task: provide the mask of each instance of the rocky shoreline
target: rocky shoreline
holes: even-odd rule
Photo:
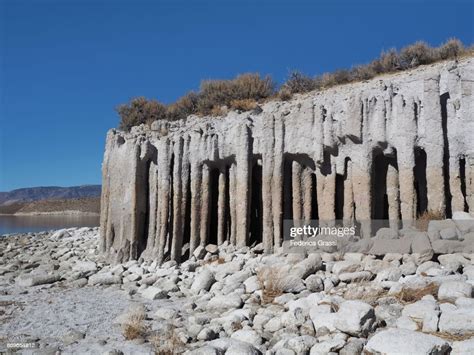
[[[73,228],[51,232],[11,235],[0,240],[0,352],[50,354],[60,351],[65,354],[171,354],[178,353],[201,354],[276,354],[392,354],[468,354],[474,352],[474,253],[436,254],[391,253],[381,256],[352,253],[284,254],[283,252],[265,255],[261,243],[253,247],[236,248],[228,243],[196,247],[190,260],[178,265],[175,261],[168,261],[160,266],[155,262],[139,260],[113,265],[108,264],[99,253],[98,228]],[[431,225],[446,226],[452,222],[432,221]],[[474,232],[468,227],[464,235]]]

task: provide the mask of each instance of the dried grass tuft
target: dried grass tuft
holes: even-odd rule
[[[128,315],[127,314],[127,318],[122,324],[122,334],[126,340],[131,340],[139,338],[145,338],[148,329],[144,321],[146,316],[144,311],[140,309],[135,309],[130,311]]]
[[[425,211],[418,217],[415,223],[415,227],[420,230],[423,231],[427,231],[428,229],[429,222],[433,220],[441,220],[445,219],[445,218],[444,214],[439,211]]]
[[[265,304],[271,303],[277,297],[283,294],[287,283],[287,281],[284,273],[281,272],[280,268],[274,267],[267,267],[260,269],[257,273],[257,279],[260,285],[262,292],[262,303]]]
[[[184,352],[184,343],[181,339],[177,333],[175,328],[169,327],[167,330],[161,333],[156,333],[148,339],[153,347],[156,355],[170,355],[179,354]]]
[[[436,297],[438,292],[439,287],[440,286],[434,283],[430,283],[425,286],[421,288],[417,288],[403,287],[401,291],[394,295],[395,299],[396,298],[402,303],[408,304],[409,303],[413,303],[422,299],[424,296],[429,295]]]

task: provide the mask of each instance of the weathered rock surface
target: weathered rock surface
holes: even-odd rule
[[[142,126],[132,128],[131,132],[109,131],[104,158],[101,209],[101,250],[109,255],[110,260],[121,262],[142,258],[162,263],[167,255],[173,260],[181,262],[182,255],[209,260],[225,241],[239,248],[262,243],[255,253],[274,251],[284,245],[283,220],[291,217],[299,221],[309,221],[316,207],[321,221],[342,220],[363,222],[359,231],[346,246],[349,251],[383,255],[387,253],[413,253],[428,261],[433,254],[474,252],[474,238],[463,238],[474,231],[472,216],[459,211],[473,211],[474,135],[473,112],[474,59],[469,57],[456,61],[448,61],[418,68],[412,71],[381,76],[365,82],[337,86],[324,91],[300,95],[287,102],[269,101],[253,112],[231,112],[225,117],[191,117],[175,122],[154,122],[150,129]],[[427,235],[411,230],[418,215],[428,211],[447,213],[450,220],[429,222]],[[294,272],[299,276],[309,276],[315,265],[303,265]],[[388,219],[390,225],[378,230],[366,221]],[[395,229],[400,221],[404,228],[403,234]],[[331,251],[331,246],[323,245],[318,251]],[[336,274],[362,270],[338,270]],[[257,193],[261,202],[256,204]]]

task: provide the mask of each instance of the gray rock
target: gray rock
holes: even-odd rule
[[[339,352],[339,355],[357,355],[361,354],[363,349],[366,342],[366,340],[364,339],[351,338]]]
[[[340,274],[339,276],[339,280],[343,282],[357,282],[368,281],[372,278],[373,274],[371,272],[367,271],[358,271],[360,272],[344,273]]]
[[[122,283],[122,279],[121,277],[117,275],[113,275],[112,273],[108,272],[106,273],[98,273],[93,275],[89,277],[88,281],[89,285],[105,285],[120,284]]]
[[[451,354],[454,355],[465,355],[474,354],[474,338],[472,338],[467,340],[461,341],[454,341],[452,344],[452,350]]]
[[[299,262],[293,266],[290,272],[293,276],[302,279],[304,279],[310,275],[321,269],[322,265],[322,260],[320,254],[310,254],[307,258]]]
[[[152,300],[160,299],[164,299],[168,297],[168,293],[166,291],[154,286],[150,286],[143,290],[141,292],[142,297]]]
[[[206,251],[204,246],[200,245],[198,246],[197,246],[193,253],[193,254],[198,260],[204,258],[205,254],[206,256]]]
[[[160,319],[171,320],[169,319],[174,319],[178,313],[175,309],[169,308],[159,308],[154,314],[155,317]]]
[[[259,333],[254,330],[250,329],[241,329],[232,333],[231,338],[246,342],[257,346],[262,344],[263,340]]]
[[[207,305],[207,309],[211,310],[226,309],[231,309],[240,308],[243,304],[243,302],[239,294],[233,293],[229,293],[231,294],[223,295],[217,295],[210,299]]]
[[[197,338],[198,340],[207,341],[215,339],[215,338],[219,335],[215,333],[213,329],[205,327],[205,328],[202,329],[197,336]]]
[[[470,308],[462,308],[446,312],[442,312],[439,321],[439,331],[454,334],[464,334],[474,332],[474,309]]]
[[[210,253],[211,254],[217,254],[219,249],[218,250],[218,246],[214,244],[207,244],[205,248],[206,252]]]
[[[344,273],[349,273],[353,272],[360,271],[362,267],[360,262],[353,261],[349,260],[345,260],[343,261],[339,261],[335,263],[332,269],[332,272],[337,275]]]
[[[257,276],[255,275],[248,278],[248,279],[244,281],[245,291],[248,293],[252,293],[256,291],[261,289],[261,286]]]
[[[456,228],[452,227],[453,228],[447,228],[443,229],[440,231],[440,235],[441,239],[446,240],[457,240],[458,238]]]
[[[87,273],[92,273],[97,271],[97,266],[95,262],[91,261],[78,261],[73,265],[72,269],[80,272]]]
[[[252,345],[246,342],[240,341],[236,339],[228,338],[221,338],[214,340],[210,341],[207,345],[215,348],[219,350],[227,355],[259,355],[262,353]]]
[[[341,339],[333,339],[325,341],[319,343],[315,345],[311,348],[310,355],[325,355],[329,353],[329,352],[333,352],[341,349],[345,345],[345,341]]]
[[[207,345],[204,346],[190,351],[189,351],[188,355],[222,355],[225,353],[224,352],[214,347]]]
[[[353,300],[355,301],[346,301],[341,304],[337,313],[334,323],[334,327],[345,333],[358,336],[361,335],[367,335],[375,321],[374,308],[365,302]]]
[[[405,329],[398,329],[392,328],[379,332],[370,338],[364,349],[365,351],[376,354],[398,355],[399,354],[415,354],[419,355],[426,354],[436,354],[440,355],[445,354],[449,354],[450,348],[449,344],[444,340],[435,336]]]
[[[454,302],[457,298],[462,297],[472,297],[472,285],[466,282],[460,281],[450,281],[446,282],[442,282],[440,286],[438,292],[438,299],[441,301],[447,301]]]
[[[321,277],[317,275],[309,275],[305,280],[305,284],[307,289],[312,292],[320,292],[324,290],[324,285],[323,281]]]
[[[66,346],[74,343],[78,341],[83,339],[85,336],[85,334],[79,331],[75,330],[72,330],[67,333],[61,338],[62,341]]]
[[[19,276],[16,280],[16,284],[21,287],[28,287],[46,284],[51,284],[56,282],[60,280],[62,278],[57,274],[47,274],[40,273],[36,274],[27,274]]]
[[[416,302],[405,306],[402,312],[402,315],[416,322],[421,325],[423,332],[436,332],[438,327],[439,308],[435,300],[422,299],[422,300]]]
[[[193,283],[191,287],[191,290],[197,293],[198,292],[202,290],[209,291],[210,288],[215,281],[214,274],[210,271],[207,269],[203,269],[195,278]]]

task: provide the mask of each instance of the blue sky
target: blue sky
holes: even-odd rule
[[[454,35],[466,43],[474,43],[474,4],[471,0],[439,1],[368,1],[224,1],[56,0],[0,0],[0,192],[21,187],[56,185],[64,186],[100,183],[103,152],[106,131],[119,122],[113,107],[135,96],[144,96],[170,102],[190,90],[197,89],[202,78],[230,78],[242,72],[258,72],[271,75],[278,82],[283,81],[291,69],[298,69],[311,75],[368,62],[379,54],[381,50],[405,45],[421,39],[435,46]]]

